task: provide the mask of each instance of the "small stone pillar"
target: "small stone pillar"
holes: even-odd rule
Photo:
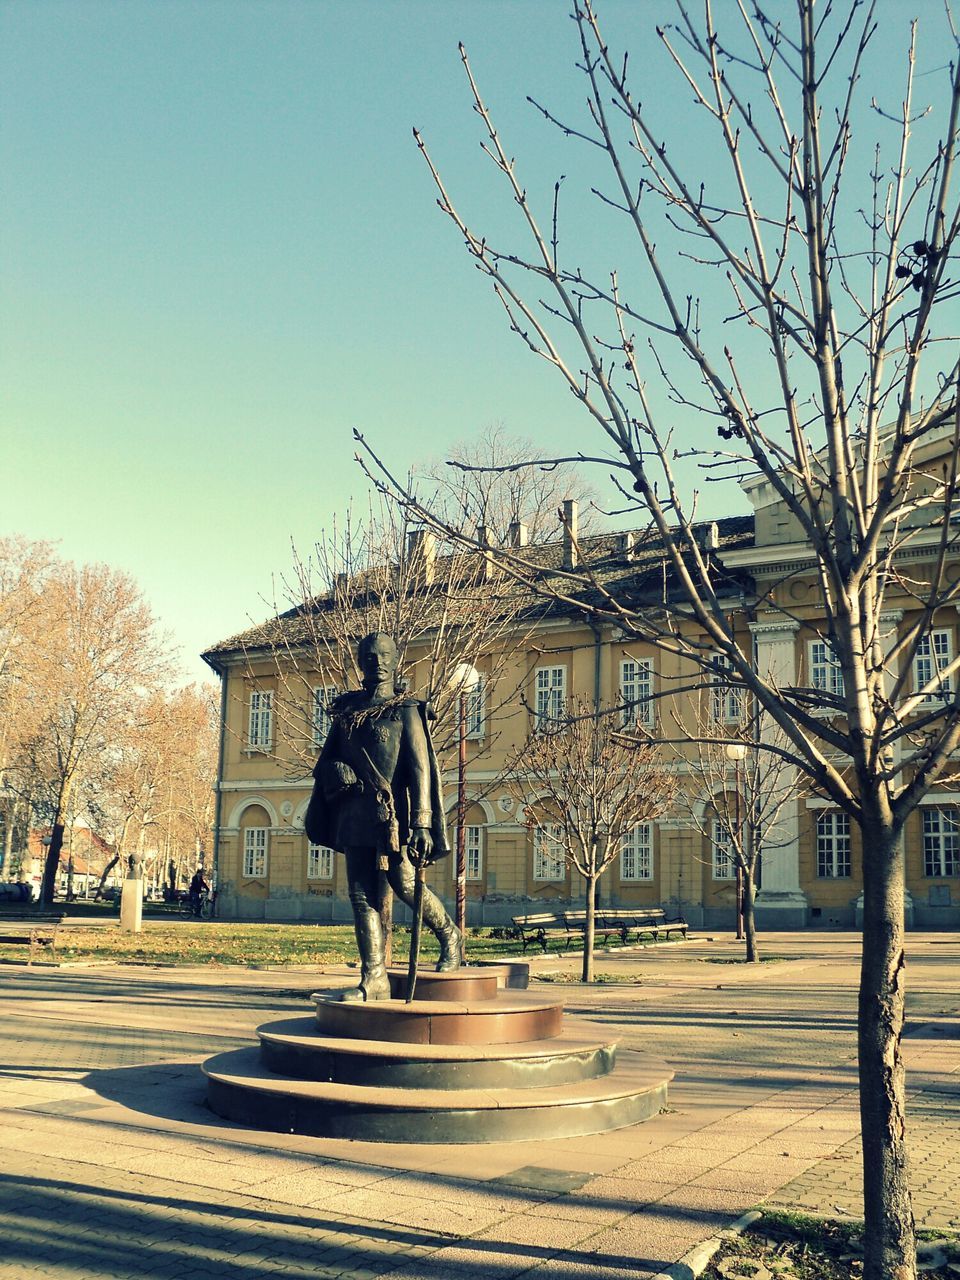
[[[142,932],[143,896],[143,888],[142,865],[137,857],[131,856],[128,863],[128,870],[121,889],[120,922],[121,931],[137,933]]]

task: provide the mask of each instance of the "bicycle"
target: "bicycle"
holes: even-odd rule
[[[205,920],[209,920],[213,917],[214,901],[215,894],[205,890],[201,895],[199,910],[195,910],[193,900],[187,895],[180,900],[178,906],[178,917]]]

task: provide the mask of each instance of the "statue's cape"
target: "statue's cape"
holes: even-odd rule
[[[417,708],[425,735],[429,759],[433,850],[431,861],[450,854],[446,832],[441,775],[430,729],[430,711],[427,703],[417,699],[405,698],[397,705]],[[312,843],[337,848],[336,838],[337,808],[336,800],[330,801],[326,798],[321,778],[321,767],[329,767],[322,756],[313,770],[314,788],[304,821],[307,836]],[[335,699],[330,708],[333,715],[349,715],[353,705],[361,701],[363,695],[352,692]],[[407,831],[401,833],[405,844],[411,834]]]

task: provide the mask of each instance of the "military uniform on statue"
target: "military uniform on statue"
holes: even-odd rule
[[[414,908],[416,868],[448,853],[438,765],[430,737],[426,704],[396,690],[397,649],[390,635],[375,632],[361,640],[357,650],[364,688],[338,697],[329,708],[333,722],[314,771],[315,785],[304,823],[309,840],[344,853],[361,965],[361,984],[341,997],[345,1000],[371,1001],[390,998],[390,987],[384,961],[384,940],[379,912],[381,872],[401,901]],[[439,971],[451,971],[460,967],[461,935],[435,893],[423,889],[423,922],[437,937],[440,947]]]

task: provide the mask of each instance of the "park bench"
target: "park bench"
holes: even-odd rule
[[[56,937],[58,929],[64,918],[64,912],[35,911],[0,911],[0,944],[11,945],[24,945],[30,947],[28,964],[32,964],[45,948],[51,957],[56,957]]]
[[[632,939],[636,942],[645,937],[657,940],[668,937],[672,934],[684,937],[688,927],[686,922],[680,917],[668,919],[663,908],[643,908],[641,909],[608,909],[597,914],[603,919],[605,929],[617,929],[624,946]]]
[[[611,940],[622,940],[622,928],[618,922],[610,922],[602,912],[595,913],[594,928],[595,943],[602,941],[604,946],[609,945]],[[563,916],[564,923],[567,929],[569,941],[582,941],[586,931],[587,919],[587,913],[585,909],[571,911],[564,911]]]
[[[521,940],[524,955],[528,945],[532,942],[539,944],[543,952],[547,952],[549,939],[555,937],[569,938],[569,932],[561,917],[554,912],[541,912],[513,917],[511,923]]]

